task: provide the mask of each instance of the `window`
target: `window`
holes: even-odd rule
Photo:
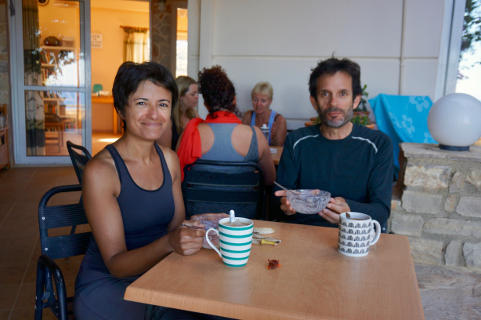
[[[187,69],[188,47],[188,13],[187,9],[177,8],[177,12],[176,41],[176,77],[182,75],[187,75]]]
[[[462,37],[456,85],[455,92],[469,94],[481,101],[481,89],[480,91],[481,78],[481,0],[467,0],[465,7],[463,27],[463,35]]]
[[[124,43],[124,61],[130,61],[134,62],[139,63],[150,60],[150,39],[149,32],[148,28],[121,26],[125,32]]]

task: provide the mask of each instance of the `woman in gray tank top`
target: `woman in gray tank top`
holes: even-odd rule
[[[196,119],[191,120],[184,131],[177,151],[182,171],[185,165],[193,163],[198,159],[224,161],[253,161],[258,163],[263,172],[265,185],[271,185],[275,179],[275,168],[271,156],[269,147],[266,139],[259,128],[242,124],[240,119],[235,115],[236,107],[235,88],[223,69],[219,65],[209,68],[204,68],[199,74],[199,84],[204,103],[209,113],[206,120]]]

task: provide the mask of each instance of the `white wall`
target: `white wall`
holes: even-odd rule
[[[408,95],[428,95],[434,100],[443,93],[438,89],[444,86],[444,76],[439,73],[444,72],[449,31],[443,28],[451,14],[452,0],[294,0],[189,0],[189,8],[195,8],[200,16],[193,25],[189,19],[189,39],[199,37],[198,48],[188,48],[192,65],[201,68],[219,64],[225,69],[236,87],[238,106],[243,111],[251,109],[250,90],[257,81],[270,81],[274,88],[274,100],[271,108],[282,113],[288,120],[288,128],[301,126],[305,119],[316,115],[310,103],[307,83],[310,71],[320,59],[328,58],[333,54],[338,57],[348,57],[361,65],[361,83],[367,85],[370,99],[380,93]],[[190,72],[197,78],[195,72],[189,67]]]

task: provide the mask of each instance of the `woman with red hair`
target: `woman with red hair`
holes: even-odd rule
[[[271,185],[275,179],[275,170],[267,141],[259,128],[246,125],[235,115],[236,103],[235,88],[223,69],[219,66],[214,66],[208,69],[204,68],[199,74],[199,84],[204,103],[209,113],[206,120],[192,119],[188,124],[181,138],[177,151],[180,162],[182,176],[184,167],[189,164],[194,163],[197,159],[223,161],[250,161],[257,162],[262,169],[265,185]]]

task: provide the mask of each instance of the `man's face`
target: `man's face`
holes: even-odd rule
[[[322,124],[328,127],[335,128],[340,128],[349,122],[353,116],[353,111],[359,104],[361,97],[360,95],[353,97],[352,86],[352,79],[350,75],[341,71],[339,71],[334,74],[323,74],[317,81],[317,95],[314,99],[311,95],[310,99],[313,106],[318,113]]]

